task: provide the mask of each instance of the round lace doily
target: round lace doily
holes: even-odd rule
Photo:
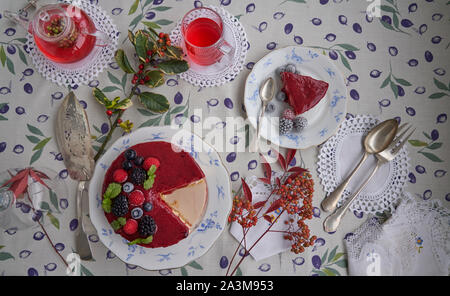
[[[187,55],[186,58],[190,65],[189,70],[178,75],[186,81],[196,86],[204,87],[219,86],[231,81],[239,74],[243,67],[248,49],[248,43],[245,30],[239,21],[232,15],[222,8],[211,6],[208,7],[213,9],[221,16],[223,23],[225,41],[233,47],[233,52],[229,55],[224,55],[220,61],[210,66],[201,66],[194,63],[191,63]],[[182,47],[183,40],[181,30],[181,19],[170,33],[170,38],[173,44]]]
[[[357,115],[356,117],[345,120],[342,124],[337,133],[321,146],[318,158],[318,174],[322,184],[327,194],[331,193],[350,173],[354,168],[362,157],[364,150],[363,141],[365,136],[374,126],[378,124],[379,120],[371,116],[363,115]],[[368,184],[351,205],[349,210],[370,214],[381,213],[385,211],[392,212],[395,207],[405,185],[407,180],[409,165],[409,159],[405,145],[395,159],[388,163],[382,165]],[[374,168],[376,164],[376,159],[372,154],[365,162],[351,180],[338,204],[339,207],[363,182]]]
[[[56,63],[46,58],[38,49],[32,35],[28,32],[27,41],[28,51],[34,65],[38,72],[47,79],[59,85],[74,87],[81,84],[87,84],[96,77],[106,68],[113,58],[117,47],[119,32],[109,16],[101,7],[84,0],[59,0],[60,3],[70,3],[80,8],[85,11],[87,15],[91,18],[98,30],[103,32],[109,37],[110,41],[107,46],[101,47],[96,46],[88,56],[79,62],[68,64],[62,64]]]

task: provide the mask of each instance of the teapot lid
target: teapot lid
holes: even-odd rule
[[[32,21],[32,25],[33,33],[37,35],[40,39],[51,42],[55,42],[61,39],[68,34],[71,24],[72,23],[66,10],[61,5],[55,4],[49,4],[41,7],[35,14]]]

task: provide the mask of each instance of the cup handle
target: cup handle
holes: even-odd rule
[[[233,51],[233,47],[230,45],[225,41],[223,41],[219,48],[219,49],[224,55],[228,55],[229,54]]]

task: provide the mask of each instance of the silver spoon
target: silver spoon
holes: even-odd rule
[[[323,200],[321,204],[322,208],[325,212],[330,212],[334,210],[345,189],[349,183],[351,179],[356,173],[363,163],[368,157],[371,154],[379,153],[387,148],[394,138],[396,134],[398,126],[398,122],[394,119],[390,119],[382,122],[369,131],[364,140],[364,145],[365,151],[363,157],[347,178],[329,195]]]
[[[271,77],[267,78],[262,85],[259,90],[259,94],[262,104],[262,106],[260,114],[257,123],[257,132],[255,142],[255,151],[259,150],[258,149],[258,142],[260,134],[261,122],[263,116],[268,103],[271,101],[274,95],[275,91],[275,86],[274,79]]]

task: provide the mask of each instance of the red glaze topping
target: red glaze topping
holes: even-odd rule
[[[311,77],[297,74],[289,72],[281,72],[281,78],[283,82],[283,86],[282,90],[287,96],[288,101],[289,105],[293,108],[296,115],[301,114],[309,110],[315,106],[325,95],[327,91],[329,85],[326,81],[317,80]]]
[[[153,241],[148,244],[139,244],[145,247],[157,248],[158,247],[166,247],[175,244],[186,237],[189,233],[189,229],[171,210],[160,197],[159,193],[169,192],[182,187],[199,180],[205,177],[204,173],[192,157],[186,151],[174,152],[172,149],[171,143],[159,141],[139,144],[131,147],[139,156],[143,156],[144,158],[153,157],[159,160],[160,165],[156,171],[155,183],[151,189],[146,190],[140,185],[134,184],[134,190],[139,190],[144,193],[145,201],[152,202],[153,208],[149,211],[143,213],[152,217],[157,225],[157,230],[153,237]],[[113,162],[109,168],[105,176],[102,193],[104,193],[108,185],[113,181],[113,175],[114,171],[122,167],[122,162],[126,159],[122,152]],[[128,240],[132,241],[140,237],[139,232],[130,235],[125,233],[123,229],[119,229],[118,233]],[[110,223],[118,218],[114,214],[104,212],[109,223]],[[131,219],[131,211],[134,207],[129,204],[129,211],[124,218]],[[130,193],[120,192],[128,197]]]

